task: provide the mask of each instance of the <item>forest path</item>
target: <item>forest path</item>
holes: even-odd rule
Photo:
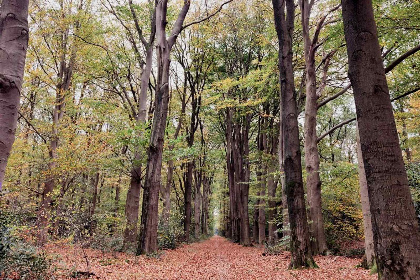
[[[51,245],[47,247],[47,253],[53,260],[53,264],[56,268],[56,279],[75,279],[69,277],[72,271],[87,271],[86,257],[89,261],[89,271],[96,275],[90,279],[124,280],[149,279],[236,279],[240,280],[255,279],[347,279],[377,279],[377,275],[371,276],[367,270],[355,267],[361,261],[359,259],[331,256],[317,256],[315,260],[320,268],[307,270],[287,270],[291,255],[287,252],[276,256],[263,256],[263,247],[243,247],[217,235],[205,241],[183,246],[175,250],[164,251],[159,258],[149,258],[142,256],[137,256],[121,253],[104,253],[100,250],[82,249],[76,246],[60,245]]]

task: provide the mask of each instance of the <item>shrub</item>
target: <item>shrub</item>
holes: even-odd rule
[[[351,241],[355,241],[363,239],[363,217],[361,209],[357,165],[345,162],[338,162],[340,163],[328,164],[323,165],[321,173],[323,184],[322,194],[323,202],[323,211],[328,249],[333,253],[342,253],[342,245]]]
[[[49,262],[43,253],[39,253],[36,247],[27,243],[22,239],[18,238],[16,234],[16,229],[11,226],[10,220],[10,216],[0,210],[0,279],[28,279],[32,280],[39,279],[43,280],[48,279],[48,271],[50,263]]]
[[[169,222],[169,227],[166,227],[161,219],[159,220],[158,231],[158,245],[159,249],[175,249],[179,244],[182,240],[184,236],[183,227],[183,223],[182,225],[183,218],[179,211],[171,211]]]

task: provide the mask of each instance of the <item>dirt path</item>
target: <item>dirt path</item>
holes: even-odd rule
[[[359,280],[368,279],[372,280],[378,277],[371,276],[368,271],[355,267],[361,260],[342,257],[331,256],[327,257],[316,257],[316,262],[320,268],[308,270],[287,270],[289,259],[289,253],[276,256],[262,256],[263,249],[255,247],[244,247],[234,244],[223,238],[215,236],[206,241],[184,246],[175,250],[165,251],[160,258],[136,257],[128,254],[118,253],[103,253],[99,250],[85,249],[84,253],[80,247],[60,246],[56,245],[48,248],[47,252],[53,259],[58,279],[70,279],[71,272],[77,270],[86,271],[86,262],[84,257],[85,253],[89,261],[89,270],[101,279],[113,280],[118,279],[130,280],[143,279],[271,279],[355,279]]]

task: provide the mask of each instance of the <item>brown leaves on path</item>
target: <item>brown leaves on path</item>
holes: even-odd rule
[[[99,250],[85,249],[76,246],[62,245],[55,245],[47,247],[47,254],[51,256],[56,270],[55,274],[58,279],[72,279],[70,275],[72,271],[89,271],[96,275],[90,279],[120,280],[153,279],[239,279],[309,279],[313,280],[330,279],[338,280],[342,279],[377,280],[377,275],[369,275],[369,271],[356,267],[360,259],[332,256],[321,256],[315,257],[316,262],[320,268],[304,270],[287,270],[291,255],[287,252],[277,256],[262,256],[263,249],[256,247],[244,247],[233,243],[221,237],[216,236],[205,241],[183,246],[175,250],[164,251],[160,258],[150,258],[143,256],[135,256],[123,253],[104,253]],[[86,257],[88,259],[89,269],[87,269]]]

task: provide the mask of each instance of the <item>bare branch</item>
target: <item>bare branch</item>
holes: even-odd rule
[[[405,93],[399,96],[392,99],[391,98],[391,102],[393,102],[400,99],[405,97],[420,90],[420,87],[418,87]]]
[[[356,118],[352,118],[344,121],[338,124],[326,132],[322,134],[322,135],[318,137],[317,142],[318,143],[324,138],[333,132],[337,129],[343,126],[356,120]]]
[[[327,98],[318,104],[318,109],[323,106],[347,92],[347,91],[351,86],[351,84],[349,84],[339,92],[332,96]]]
[[[229,0],[221,4],[221,5],[216,11],[204,18],[196,21],[194,21],[183,26],[181,30],[183,30],[188,27],[193,25],[198,24],[207,20],[208,20],[214,16],[222,10],[223,6],[224,6],[229,3],[233,1],[234,0]]]
[[[390,64],[385,68],[385,73],[387,73],[391,71],[399,64],[408,57],[414,54],[418,51],[420,50],[420,44],[415,47],[411,49],[399,57]]]
[[[18,112],[19,116],[23,119],[25,120],[25,121],[32,129],[44,142],[45,143],[47,143],[47,141],[45,137],[35,128],[31,122],[27,119],[26,118],[21,112]]]
[[[335,130],[339,128],[356,120],[356,118],[352,118],[344,121],[338,124],[329,130],[318,137],[317,141],[318,143],[324,138],[328,135],[335,131]],[[420,90],[420,87],[418,87],[405,93],[399,96],[392,99],[391,98],[391,102],[393,102],[400,99],[405,97],[416,92]]]

